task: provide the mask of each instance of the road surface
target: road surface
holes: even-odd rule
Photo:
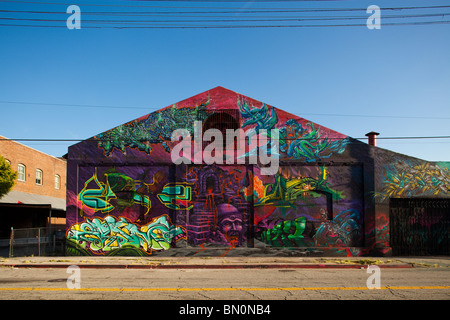
[[[356,299],[360,300],[389,299],[409,300],[414,299],[450,300],[450,268],[435,268],[379,269],[379,274],[374,271],[370,273],[365,269],[183,269],[78,269],[22,268],[0,267],[0,299],[45,299],[88,300],[96,299],[121,300],[127,299],[142,300],[223,300],[233,301],[254,300],[303,300],[318,299],[335,300]],[[380,289],[368,289],[375,286]]]

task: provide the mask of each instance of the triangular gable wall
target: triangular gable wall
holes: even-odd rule
[[[192,135],[195,120],[204,123],[211,115],[225,113],[232,116],[244,130],[253,128],[258,131],[262,129],[269,130],[276,129],[280,130],[280,139],[281,158],[300,160],[308,162],[318,161],[328,158],[333,154],[341,154],[349,142],[349,138],[345,135],[282,110],[222,87],[217,87],[166,107],[99,134],[88,140],[91,145],[95,141],[106,157],[130,154],[138,155],[135,151],[158,158],[164,158],[163,151],[169,153],[173,145],[171,138],[172,132],[177,129],[188,129]],[[94,153],[91,157],[100,156],[97,149],[91,149]]]

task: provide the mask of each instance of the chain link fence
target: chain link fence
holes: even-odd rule
[[[11,228],[11,234],[9,242],[9,257],[38,256],[63,256],[65,253],[65,231],[51,227],[45,227],[43,228],[35,228],[17,229]]]

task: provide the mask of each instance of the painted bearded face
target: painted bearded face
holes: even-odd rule
[[[237,244],[240,242],[239,240],[242,233],[242,218],[239,216],[235,216],[233,215],[229,217],[222,220],[220,224],[220,231],[223,233],[230,244]]]
[[[218,231],[223,234],[223,235],[227,240],[230,245],[237,246],[241,244],[243,236],[243,218],[242,214],[238,212],[236,208],[230,205],[226,205],[226,208],[221,208],[220,213],[218,227]]]

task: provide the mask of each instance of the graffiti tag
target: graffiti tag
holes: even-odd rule
[[[178,183],[170,183],[165,185],[161,193],[157,194],[158,199],[167,207],[171,209],[178,210],[190,210],[194,205],[189,205],[191,201],[192,197],[192,186],[185,185]]]
[[[95,218],[91,220],[87,219],[82,223],[72,225],[67,232],[67,238],[76,241],[81,247],[90,249],[95,252],[101,251],[106,252],[127,246],[138,248],[150,253],[154,250],[166,250],[170,248],[172,241],[177,241],[185,237],[186,233],[183,227],[171,225],[168,215],[163,215],[152,220],[149,224],[139,227],[122,217],[117,220],[112,216],[107,216],[103,219]]]

